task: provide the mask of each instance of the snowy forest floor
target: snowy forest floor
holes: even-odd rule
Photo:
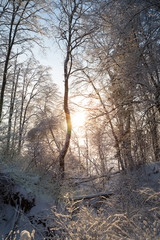
[[[18,240],[22,230],[26,230],[32,233],[32,239],[38,240],[45,239],[79,239],[87,240],[90,239],[100,240],[115,239],[134,239],[141,240],[160,239],[160,163],[149,163],[142,166],[138,169],[132,172],[124,173],[119,173],[100,179],[92,179],[92,181],[79,179],[67,179],[61,186],[47,176],[40,177],[23,171],[16,166],[9,167],[3,166],[0,167],[0,239],[13,239]],[[81,196],[90,195],[96,195],[88,199],[70,200]],[[99,192],[105,193],[109,191],[113,194],[107,197],[102,195],[95,197]]]

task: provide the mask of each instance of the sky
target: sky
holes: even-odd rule
[[[59,88],[60,93],[62,93],[62,97],[63,97],[64,89],[63,67],[64,58],[63,53],[55,42],[51,40],[46,40],[45,42],[45,46],[48,46],[45,51],[41,51],[43,50],[38,46],[36,46],[33,50],[34,53],[36,58],[40,63],[40,64],[51,67],[51,71],[53,82],[57,84]],[[72,111],[72,125],[74,130],[77,130],[84,125],[85,119],[85,114],[81,108],[76,108],[77,110],[78,111],[74,113],[74,115]]]
[[[39,46],[36,46],[34,50],[34,52],[36,59],[43,65],[51,67],[51,71],[53,82],[57,84],[59,88],[60,92],[62,92],[63,94],[64,88],[63,69],[63,64],[64,60],[63,53],[55,42],[51,40],[45,40],[45,46],[47,46],[44,52]]]
[[[45,45],[47,47],[44,52],[41,47],[37,46],[33,50],[34,53],[36,58],[40,63],[40,64],[51,67],[51,71],[53,82],[56,83],[59,88],[59,90],[63,98],[64,92],[64,79],[63,75],[64,69],[63,71],[64,56],[62,51],[54,40],[48,40],[48,39],[44,41]],[[82,138],[81,130],[79,130],[79,128],[83,128],[86,118],[87,114],[85,110],[83,108],[79,107],[76,106],[76,111],[74,112],[71,111],[72,126],[75,131],[77,132],[77,137]],[[74,98],[73,103],[76,102],[77,104],[81,106],[82,102],[82,100],[85,105],[83,98],[79,97],[80,98]],[[70,110],[74,107],[72,103],[72,106]]]

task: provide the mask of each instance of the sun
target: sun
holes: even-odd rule
[[[80,111],[75,113],[71,116],[72,124],[73,128],[77,128],[85,126],[84,125],[86,120],[86,116],[85,112]]]

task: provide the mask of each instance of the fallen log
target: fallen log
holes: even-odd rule
[[[99,197],[103,197],[108,198],[113,195],[113,192],[109,191],[107,192],[103,192],[89,195],[79,196],[71,198],[68,199],[71,201],[76,201],[90,199]]]
[[[112,176],[120,173],[120,171],[115,171],[117,172],[109,172],[106,174],[98,176],[94,176],[83,178],[69,178],[64,180],[74,180],[72,181],[76,180],[76,182],[74,182],[74,185],[77,185],[85,183],[99,179],[103,178],[107,178],[109,180],[111,177]]]

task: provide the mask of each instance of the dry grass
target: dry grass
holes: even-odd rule
[[[63,240],[110,240],[130,239],[137,240],[149,240],[153,239],[156,240],[160,239],[160,193],[156,193],[148,189],[144,189],[138,193],[142,195],[144,206],[143,208],[132,208],[130,214],[121,210],[121,214],[117,203],[117,210],[115,207],[115,203],[114,199],[106,200],[102,199],[100,203],[99,201],[100,208],[96,209],[92,206],[88,206],[82,201],[71,203],[72,202],[66,204],[65,208],[58,210],[55,207],[49,217],[52,228],[50,225],[50,230],[54,231],[54,237],[44,239]],[[5,240],[12,239],[16,240],[16,233],[14,233],[11,238],[9,237]],[[36,238],[35,238],[35,240],[41,240]]]
[[[141,178],[140,178],[130,174],[126,174],[117,179],[114,183],[113,189],[114,195],[108,199],[103,198],[100,200],[96,199],[74,202],[68,202],[64,208],[59,210],[53,208],[53,217],[54,221],[53,229],[55,233],[55,239],[66,239],[88,240],[92,239],[99,240],[109,240],[107,239],[116,240],[124,239],[143,240],[152,240],[150,239],[159,240],[160,238],[160,192],[155,191],[151,188],[147,187],[140,187]]]
[[[100,205],[102,206],[98,210],[94,208],[94,206],[89,207],[84,205],[83,201],[73,203],[69,203],[64,210],[65,214],[60,213],[55,209],[53,210],[54,218],[54,224],[53,229],[56,235],[54,239],[66,239],[88,240],[93,239],[97,240],[106,239],[113,239],[117,240],[124,239],[147,240],[156,239],[160,239],[160,193],[155,192],[152,190],[147,188],[135,193],[135,194],[139,196],[138,202],[142,199],[142,204],[140,204],[138,208],[138,203],[134,203],[131,203],[130,197],[128,201],[126,194],[126,199],[122,199],[126,203],[123,203],[123,208],[119,209],[122,205],[120,201],[120,196],[116,196],[109,200],[102,200]],[[128,203],[130,206],[130,210],[128,213]],[[133,202],[136,200],[133,198]]]

